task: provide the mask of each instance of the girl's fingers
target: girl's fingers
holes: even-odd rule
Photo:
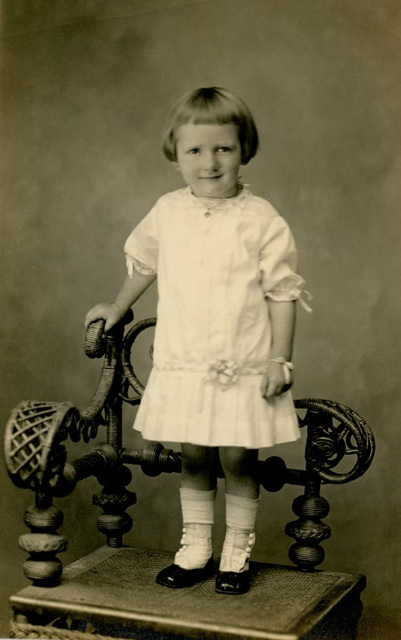
[[[269,380],[265,374],[262,378],[261,384],[260,387],[261,394],[264,398],[265,397],[267,393],[268,383],[269,385]]]
[[[281,391],[281,385],[280,385],[273,383],[274,384],[269,384],[266,395],[267,398],[271,398],[275,396],[280,395]]]
[[[104,331],[105,334],[120,320],[123,314],[122,310],[116,305],[108,304],[101,304],[94,307],[86,314],[85,319],[85,327],[87,328],[93,322],[101,319],[105,320],[105,324]]]
[[[279,396],[280,395],[291,388],[292,383],[284,384],[281,382],[267,379],[263,379],[261,385],[261,393],[264,398],[269,399],[275,396]]]
[[[103,316],[94,310],[96,309],[92,309],[86,314],[85,319],[85,327],[88,328],[89,324],[90,324],[94,321],[99,319]]]
[[[106,334],[116,323],[116,322],[110,319],[106,321],[104,329],[104,333]]]
[[[276,386],[273,381],[272,381],[267,378],[262,381],[261,389],[262,393],[262,396],[268,399],[276,394]]]
[[[85,317],[85,325],[86,327],[92,322],[93,318],[93,316],[91,312],[89,312]]]

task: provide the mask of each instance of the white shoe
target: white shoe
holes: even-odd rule
[[[226,534],[223,546],[219,570],[222,572],[231,572],[240,573],[249,570],[249,559],[256,539],[254,530],[235,529],[228,526],[226,530]]]
[[[180,567],[187,570],[200,569],[204,568],[212,556],[212,539],[211,541],[212,528],[212,524],[199,524],[185,523],[181,540],[181,547],[175,555],[174,563]]]

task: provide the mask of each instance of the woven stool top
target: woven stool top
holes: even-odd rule
[[[99,621],[106,624],[118,623],[134,629],[158,629],[177,634],[199,634],[199,638],[236,638],[295,639],[303,637],[325,613],[353,591],[359,593],[365,587],[364,577],[338,573],[322,572],[304,573],[294,568],[251,562],[251,587],[248,593],[238,596],[228,596],[214,592],[214,577],[191,588],[179,590],[169,589],[156,584],[155,577],[160,570],[172,562],[172,554],[159,551],[140,550],[128,547],[117,549],[103,547],[66,568],[60,586],[48,588],[29,586],[11,598],[11,605],[15,612],[41,610],[59,615],[68,613],[74,617]]]

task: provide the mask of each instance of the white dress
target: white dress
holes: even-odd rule
[[[124,247],[129,273],[135,268],[142,273],[157,273],[159,295],[153,367],[133,426],[148,440],[189,443],[210,446],[240,446],[248,448],[260,448],[295,440],[301,435],[290,391],[268,401],[262,397],[260,389],[262,375],[269,358],[271,335],[268,310],[268,299],[283,301],[299,299],[304,281],[295,271],[297,256],[294,240],[286,222],[266,200],[254,196],[246,186],[237,197],[224,200],[209,212],[201,201],[187,187],[162,196],[129,236]]]

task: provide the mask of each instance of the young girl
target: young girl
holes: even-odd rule
[[[216,490],[216,467],[219,459],[225,474],[226,508],[226,532],[216,584],[217,592],[232,594],[244,593],[248,588],[250,554],[255,542],[255,523],[259,499],[257,467],[258,448],[295,440],[299,437],[298,423],[290,391],[293,366],[291,360],[295,320],[295,302],[300,296],[304,280],[295,273],[296,247],[288,225],[268,202],[254,195],[239,180],[239,169],[251,160],[258,148],[258,134],[251,114],[242,100],[224,89],[213,87],[198,89],[183,96],[172,110],[164,134],[163,143],[164,153],[180,172],[187,186],[162,196],[130,235],[125,244],[128,275],[114,302],[96,305],[86,316],[86,326],[100,318],[106,319],[105,331],[110,329],[158,276],[158,319],[154,343],[154,365],[134,424],[145,439],[182,443],[182,485],[180,491],[184,527],[181,547],[175,556],[174,563],[159,573],[157,582],[168,587],[183,588],[204,580],[213,570],[211,538]]]

